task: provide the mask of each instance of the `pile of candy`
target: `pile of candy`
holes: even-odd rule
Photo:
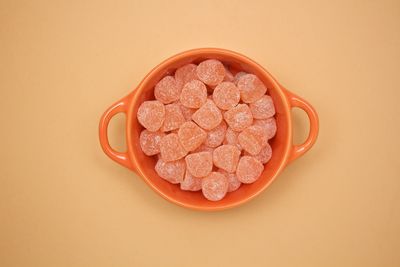
[[[268,162],[272,155],[272,150],[268,142],[276,134],[275,110],[272,98],[266,94],[267,88],[256,75],[240,72],[233,75],[230,70],[219,61],[214,59],[208,59],[197,65],[193,64],[188,64],[177,69],[174,76],[166,76],[158,82],[154,89],[155,100],[143,102],[138,110],[137,117],[140,124],[145,128],[140,134],[140,145],[143,152],[149,156],[157,156],[156,171],[160,177],[174,184],[179,184],[182,190],[196,191],[201,190],[203,194],[208,200],[215,201],[221,200],[229,192],[237,190],[243,183],[247,184],[255,182],[260,176],[264,168],[264,164]]]

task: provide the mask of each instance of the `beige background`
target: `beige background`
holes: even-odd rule
[[[2,1],[0,5],[0,261],[1,267],[16,266],[400,266],[400,126],[399,83],[400,59],[400,1],[138,1]],[[319,113],[321,125],[319,141],[311,151],[288,167],[264,194],[244,206],[223,212],[206,213],[187,210],[169,203],[151,191],[139,177],[108,159],[101,151],[97,135],[98,120],[104,110],[113,102],[131,91],[151,68],[167,57],[184,50],[208,46],[232,49],[247,55],[263,65],[284,85],[313,104]],[[120,115],[110,126],[111,140],[115,147],[123,149],[124,118]],[[304,113],[295,111],[295,138],[298,143],[306,137],[308,124]]]

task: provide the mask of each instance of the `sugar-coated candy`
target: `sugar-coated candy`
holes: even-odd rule
[[[249,131],[247,127],[246,129],[241,132],[238,136],[238,141],[241,146],[244,150],[252,155],[254,155],[258,154],[261,150],[262,146],[261,145],[260,140],[258,140],[258,136],[253,133],[255,132]]]
[[[187,169],[194,177],[198,177],[198,178],[207,176],[212,171],[213,163],[213,159],[212,154],[213,153],[204,151],[205,152],[199,152],[190,154],[185,157],[185,161],[186,163]]]
[[[165,135],[165,133],[161,132],[151,132],[145,129],[141,132],[139,140],[142,151],[148,156],[152,156],[157,154],[160,153],[160,146],[161,140]]]
[[[178,130],[178,134],[179,140],[182,145],[185,149],[185,150],[190,152],[195,150],[204,142],[207,137],[207,133],[192,121],[188,121],[181,125],[180,129]]]
[[[211,172],[208,176],[202,179],[202,192],[206,199],[210,200],[211,201],[217,201],[222,199],[226,195],[229,186],[228,179],[224,174],[217,172]]]
[[[205,151],[213,153],[213,150],[214,152],[215,148],[210,147],[204,144],[200,145],[196,150],[193,151],[196,152],[203,152]]]
[[[246,132],[244,131],[251,133],[255,136],[262,147],[266,146],[268,143],[269,138],[268,137],[265,133],[265,129],[261,126],[257,125],[251,125],[242,132]]]
[[[265,164],[271,159],[272,155],[272,149],[270,145],[268,143],[267,145],[263,147],[259,153],[253,156],[255,158],[261,162],[263,164]],[[247,152],[245,152],[245,155],[251,155]]]
[[[207,89],[205,85],[201,81],[197,80],[194,80],[190,81],[184,85],[180,95],[180,101],[185,107],[192,108],[200,108],[206,102],[207,98]]]
[[[241,98],[242,101],[246,103],[251,103],[256,101],[259,99],[266,93],[267,89],[265,85],[262,82],[256,75],[252,74],[247,74],[240,77],[237,86],[240,92]]]
[[[238,179],[235,173],[229,173],[222,169],[218,169],[218,173],[219,172],[225,175],[228,179],[229,186],[228,187],[228,192],[232,192],[237,190],[241,185],[241,183]]]
[[[196,71],[197,65],[193,64],[187,64],[177,69],[174,76],[177,83],[181,88],[187,83],[193,80],[198,79],[197,76]]]
[[[274,137],[276,133],[277,129],[276,121],[274,117],[272,117],[265,120],[255,120],[254,123],[255,126],[259,126],[263,127],[264,131],[265,132],[263,132],[266,138],[270,139]]]
[[[214,150],[213,155],[213,161],[215,166],[224,170],[231,173],[235,172],[240,156],[241,152],[240,151],[236,146],[230,145],[221,145]]]
[[[165,132],[174,130],[179,128],[185,121],[185,119],[182,113],[181,109],[179,105],[174,103],[172,104],[165,105],[165,119],[163,124],[161,128],[161,130]]]
[[[238,104],[238,105],[232,108],[224,113],[224,118],[225,120],[228,124],[230,128],[235,131],[242,131],[253,123],[253,117],[251,113],[250,109],[247,104]]]
[[[175,133],[170,133],[162,138],[160,144],[160,148],[161,158],[166,162],[174,161],[182,158],[186,156],[187,152],[179,141],[178,135]]]
[[[234,81],[234,77],[231,71],[226,67],[225,68],[225,76],[223,80],[223,81],[232,82]]]
[[[201,190],[202,180],[202,178],[199,178],[195,177],[192,175],[186,169],[185,175],[183,180],[180,184],[180,188],[183,190],[188,191],[197,191]]]
[[[242,150],[242,148],[238,141],[238,136],[240,132],[233,131],[232,128],[228,127],[226,131],[225,138],[223,144],[235,145],[239,150]]]
[[[260,176],[264,168],[263,164],[258,160],[255,158],[251,156],[242,156],[239,161],[236,171],[236,174],[239,181],[246,184],[252,183],[256,181]]]
[[[154,91],[155,98],[161,102],[165,104],[168,104],[173,102],[179,99],[181,88],[176,81],[174,77],[170,76],[166,76],[160,80],[156,85]]]
[[[247,128],[240,133],[238,137],[238,141],[242,148],[246,151],[253,155],[260,153],[261,149],[268,144],[268,137],[265,133],[265,129],[261,126],[256,125],[252,125]]]
[[[210,147],[214,148],[222,144],[223,141],[225,137],[225,135],[227,128],[225,121],[221,121],[221,122],[218,126],[211,130],[207,132],[207,137],[205,141],[205,145]]]
[[[268,95],[265,95],[261,97],[261,98],[254,102],[249,104],[250,109],[254,118],[257,119],[267,119],[275,115],[275,109],[272,98]]]
[[[175,161],[167,162],[163,161],[162,159],[158,159],[158,160],[155,166],[155,170],[160,177],[166,180],[171,183],[176,184],[181,183],[183,180],[185,172],[186,166],[185,162],[183,159]]]
[[[192,116],[196,110],[197,109],[188,108],[183,105],[180,101],[177,101],[173,103],[177,104],[180,108],[183,116],[186,121],[190,121]]]
[[[242,76],[247,74],[248,73],[242,71],[237,73],[236,74],[234,77],[233,81],[237,86],[237,84],[239,80],[241,76],[242,78]]]
[[[213,99],[215,103],[219,108],[224,110],[228,110],[232,108],[238,104],[240,100],[240,94],[239,90],[234,83],[230,82],[223,82],[218,85],[215,88],[213,92]]]
[[[206,103],[192,115],[192,119],[201,127],[206,130],[210,130],[216,127],[220,124],[222,120],[222,116],[221,112],[212,100],[208,99],[207,99]]]
[[[214,59],[210,59],[202,62],[197,66],[196,72],[197,76],[201,81],[210,86],[215,86],[222,82],[225,76],[225,68],[223,64],[219,61]]]
[[[151,101],[146,101],[141,104],[138,109],[137,116],[139,122],[142,126],[148,130],[153,132],[158,131],[161,127],[164,121],[165,117],[165,107],[160,101],[154,100]]]

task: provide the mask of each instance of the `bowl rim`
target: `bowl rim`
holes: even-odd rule
[[[142,80],[129,96],[129,101],[126,122],[126,126],[127,150],[129,159],[134,166],[137,173],[153,190],[167,200],[180,206],[196,210],[213,211],[222,210],[238,206],[253,199],[266,189],[276,178],[287,165],[292,145],[292,120],[290,114],[291,107],[285,91],[286,91],[268,71],[259,64],[247,57],[239,53],[230,50],[218,48],[198,48],[185,51],[177,54],[166,59],[152,69]],[[138,100],[139,96],[153,76],[165,69],[174,62],[189,57],[205,55],[214,54],[224,56],[233,57],[238,61],[257,69],[272,83],[275,90],[283,103],[284,112],[290,116],[286,116],[287,120],[287,133],[280,163],[267,183],[262,186],[253,193],[246,196],[241,199],[231,202],[215,206],[200,206],[184,202],[164,194],[156,185],[152,183],[143,170],[140,163],[137,159],[134,150],[130,149],[133,145],[131,124],[133,119],[137,117],[133,115],[134,106],[138,104]]]

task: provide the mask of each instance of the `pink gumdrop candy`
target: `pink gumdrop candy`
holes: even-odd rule
[[[263,132],[266,137],[266,138],[270,139],[274,137],[276,133],[277,129],[276,121],[274,117],[272,117],[265,120],[255,120],[254,122],[254,126],[259,126],[263,128],[264,130],[264,132]]]
[[[174,77],[170,76],[166,76],[160,80],[156,85],[154,91],[155,98],[161,102],[165,104],[168,104],[173,102],[179,99],[181,88],[176,81]]]
[[[161,140],[165,135],[165,133],[161,132],[151,132],[147,130],[143,130],[140,135],[139,141],[142,151],[148,156],[152,156],[157,154],[160,153],[160,146]]]
[[[237,168],[236,173],[237,179],[241,182],[247,184],[255,182],[260,176],[264,168],[263,164],[258,160],[255,158],[251,156],[244,156],[240,158]]]
[[[155,170],[160,177],[166,180],[171,183],[176,184],[181,183],[183,180],[184,175],[186,167],[184,160],[179,160],[170,162],[166,162],[161,159],[159,159],[156,164],[155,166]]]
[[[165,119],[163,125],[162,124],[161,130],[165,132],[174,130],[179,128],[185,121],[185,119],[182,113],[181,109],[178,104],[170,104],[165,106]]]
[[[241,77],[247,74],[247,73],[242,71],[237,73],[236,74],[234,77],[233,82],[234,84],[235,82],[236,86],[240,78]]]
[[[259,99],[266,93],[267,89],[260,79],[256,76],[253,74],[247,74],[240,77],[237,86],[240,92],[241,96],[241,100],[246,103],[251,103],[256,101]]]
[[[192,152],[203,152],[205,151],[213,153],[213,150],[214,152],[215,148],[210,147],[204,144],[203,144],[200,146],[195,150]]]
[[[186,121],[190,121],[192,116],[196,110],[197,109],[188,108],[183,105],[180,101],[173,102],[176,104],[180,107],[182,114],[185,120]]]
[[[228,127],[226,132],[225,137],[223,144],[235,145],[239,150],[242,150],[242,148],[238,141],[238,138],[239,132],[234,131],[229,127]]]
[[[202,180],[202,178],[197,178],[190,174],[190,172],[186,171],[184,178],[184,179],[180,184],[180,186],[181,190],[190,191],[197,191],[201,190]]]
[[[263,147],[259,153],[253,156],[255,158],[261,162],[263,164],[265,164],[271,159],[272,155],[272,149],[270,145],[268,143],[267,145]],[[245,152],[245,155],[251,155],[247,152]]]
[[[197,149],[205,140],[207,136],[207,133],[193,122],[192,121],[188,121],[181,125],[180,129],[178,130],[178,134],[179,140],[182,145],[185,149],[187,151],[193,151]]]
[[[160,144],[160,150],[161,158],[166,162],[174,161],[182,158],[186,156],[187,152],[179,141],[178,135],[175,133],[170,133],[162,138]]]
[[[180,101],[185,107],[190,108],[199,108],[203,105],[204,105],[207,99],[207,89],[205,85],[201,81],[197,80],[192,80],[185,84],[182,89],[180,97]]]
[[[262,147],[257,135],[250,131],[248,131],[248,128],[244,130],[238,135],[238,141],[241,146],[244,150],[252,155],[256,155],[257,154],[261,151]]]
[[[234,77],[232,73],[229,69],[230,68],[225,67],[225,76],[223,80],[223,81],[232,82],[234,81]]]
[[[197,153],[193,153],[186,156],[185,159],[187,170],[195,177],[204,177],[211,173],[213,165],[212,153],[210,152],[199,152]]]
[[[266,133],[264,128],[262,126],[256,125],[252,125],[250,126],[244,130],[249,132],[256,136],[257,139],[262,147],[266,146],[268,143],[269,137]]]
[[[223,82],[218,85],[215,88],[213,92],[213,99],[215,103],[219,108],[224,110],[228,110],[232,108],[238,104],[240,100],[240,94],[239,90],[234,83],[230,82]]]
[[[237,190],[241,185],[242,184],[238,179],[235,173],[229,173],[222,169],[218,169],[218,173],[219,172],[225,175],[228,179],[229,186],[228,187],[228,192],[232,192]]]
[[[207,132],[207,137],[205,141],[205,145],[210,147],[214,148],[222,144],[223,140],[224,140],[227,127],[226,123],[223,120],[218,126],[211,130]]]
[[[139,122],[142,126],[148,130],[153,132],[158,131],[161,127],[164,121],[165,117],[165,108],[163,104],[159,101],[155,100],[151,101],[146,101],[142,103],[139,107],[137,114],[137,117]]]
[[[267,119],[275,115],[275,109],[272,98],[268,95],[265,95],[261,97],[261,98],[254,102],[249,105],[251,111],[254,118],[257,119]]]
[[[207,99],[206,103],[192,115],[192,119],[201,127],[206,130],[210,130],[216,127],[220,124],[222,120],[222,116],[221,112],[212,100],[208,99]]]
[[[214,150],[213,155],[213,161],[215,166],[226,171],[231,173],[235,172],[240,156],[241,152],[240,151],[236,146],[230,145],[221,145]]]
[[[224,118],[225,120],[228,124],[231,129],[235,131],[242,131],[253,123],[253,117],[251,113],[250,108],[245,104],[238,104],[238,105],[232,108],[224,113]]]
[[[225,68],[223,64],[219,61],[214,59],[210,59],[202,62],[197,66],[196,72],[197,76],[201,81],[210,86],[215,86],[222,82],[225,76]]]
[[[193,80],[198,79],[196,73],[197,65],[193,64],[187,64],[179,68],[175,71],[175,79],[178,84],[181,88],[187,83]]]
[[[251,126],[250,126],[244,130],[239,134],[238,139],[239,143],[244,150],[248,152],[252,155],[256,155],[260,152],[262,148],[268,144],[268,137],[265,133],[265,129],[261,126],[253,125]]]
[[[217,172],[211,172],[208,176],[202,179],[202,192],[206,199],[207,199],[211,201],[217,201],[223,199],[228,191],[229,184],[228,181],[227,177],[221,173]]]

